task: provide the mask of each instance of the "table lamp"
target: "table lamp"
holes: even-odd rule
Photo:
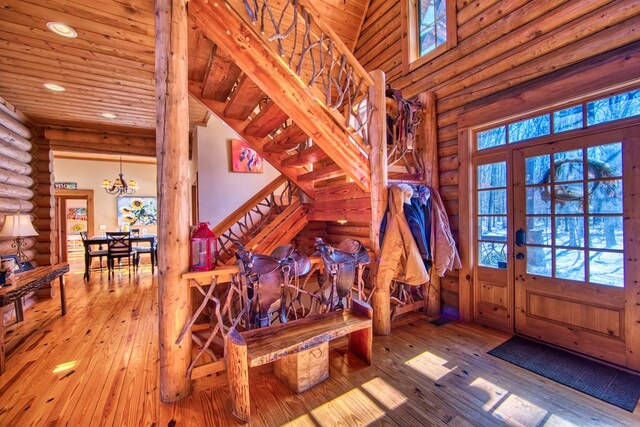
[[[21,249],[27,245],[24,241],[24,237],[38,236],[38,234],[32,225],[30,215],[17,213],[18,214],[6,215],[4,224],[0,233],[0,237],[10,237],[14,238],[14,242],[11,247],[16,247],[16,254],[19,262],[21,263],[29,261],[27,257]]]

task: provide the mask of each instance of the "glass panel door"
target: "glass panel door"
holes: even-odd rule
[[[625,252],[631,237],[624,219],[630,208],[625,206],[630,196],[626,187],[636,185],[637,173],[633,175],[631,156],[624,154],[631,149],[625,131],[613,131],[555,143],[515,150],[513,156],[514,184],[513,188],[515,237],[514,244],[515,328],[517,332],[621,365],[626,365],[625,279],[628,275],[629,263],[625,261]]]

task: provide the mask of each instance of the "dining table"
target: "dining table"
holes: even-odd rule
[[[139,235],[131,235],[130,238],[132,244],[137,243],[141,243],[148,242],[151,249],[149,253],[151,258],[152,274],[157,261],[156,258],[157,253],[155,249],[157,246],[157,236],[154,234],[143,234]],[[108,245],[109,240],[107,236],[94,236],[83,241],[86,252],[90,246],[98,246],[98,251],[103,249],[102,245]]]

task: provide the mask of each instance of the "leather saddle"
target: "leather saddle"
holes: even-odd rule
[[[236,248],[236,256],[241,267],[239,272],[245,277],[247,288],[247,322],[250,328],[269,326],[272,312],[280,310],[280,320],[284,323],[287,319],[288,302],[293,298],[289,289],[292,278],[307,274],[311,269],[311,264],[309,258],[299,253],[293,245],[283,245],[276,248],[270,255],[256,254],[246,250],[241,242],[235,242]]]
[[[341,242],[336,248],[323,241],[322,238],[316,237],[316,247],[321,257],[325,271],[328,276],[324,280],[331,279],[330,311],[343,308],[343,298],[350,299],[351,291],[358,272],[358,286],[361,287],[362,277],[362,270],[365,265],[370,263],[370,257],[367,249],[357,240],[347,239]]]

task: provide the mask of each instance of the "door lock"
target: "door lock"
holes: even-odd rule
[[[525,246],[526,242],[526,231],[521,228],[516,231],[515,238],[515,242],[516,246]]]

